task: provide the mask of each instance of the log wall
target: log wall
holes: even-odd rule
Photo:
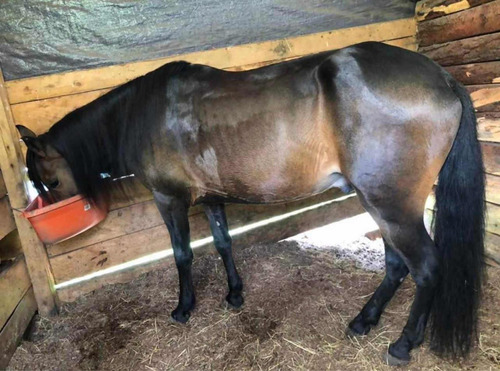
[[[500,0],[460,0],[427,0],[417,3],[417,38],[420,52],[428,56],[443,66],[452,75],[465,86],[471,95],[478,120],[478,126],[486,172],[487,230],[487,252],[490,258],[500,263],[500,100]]]

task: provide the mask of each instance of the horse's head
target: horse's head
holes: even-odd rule
[[[26,159],[27,159],[28,174],[35,187],[44,198],[52,198],[57,201],[76,195],[78,191],[72,172],[65,158],[53,147],[42,140],[31,130],[21,125],[16,125],[19,131],[22,139],[28,148]],[[45,190],[44,186],[49,190],[49,196]]]

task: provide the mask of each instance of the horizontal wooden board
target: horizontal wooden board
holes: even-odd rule
[[[487,115],[480,113],[477,114],[478,136],[479,140],[500,143],[500,111],[497,118],[492,115]]]
[[[9,201],[8,196],[3,196],[5,197],[0,198],[0,239],[2,239],[8,234],[16,228],[15,221],[12,212]]]
[[[483,84],[481,85],[470,85],[466,87],[469,92],[475,108],[477,109],[491,104],[500,102],[500,84]]]
[[[500,235],[500,206],[487,202],[487,210],[486,227],[486,231],[499,235]]]
[[[419,21],[429,20],[463,11],[479,5],[485,3],[492,1],[493,0],[422,0],[416,3],[416,19]]]
[[[470,85],[481,84],[500,83],[500,61],[490,61],[492,62],[474,63],[462,65],[448,66],[445,68],[450,74],[463,84]]]
[[[500,205],[500,176],[490,175],[491,174],[486,174],[486,199],[487,201],[495,204]]]
[[[31,283],[24,258],[21,257],[16,260],[14,264],[0,274],[0,291],[1,295],[0,306],[0,329],[2,329],[27,291],[31,287]]]
[[[483,159],[486,172],[490,174],[496,175],[500,175],[500,144],[496,143],[486,142],[481,142],[481,147],[483,155]]]
[[[45,132],[55,123],[74,110],[89,103],[112,89],[102,89],[99,90],[49,99],[39,100],[11,106],[13,116],[16,124],[21,124],[28,127],[38,135]]]
[[[24,333],[36,311],[37,307],[32,287],[25,294],[21,301],[20,301],[11,317],[0,333],[0,369],[2,370],[6,369],[11,357],[15,351]]]
[[[413,18],[405,19],[319,33],[292,38],[237,46],[187,54],[160,59],[105,67],[90,70],[70,72],[6,82],[9,98],[11,104],[97,90],[117,86],[146,73],[168,62],[181,59],[194,63],[208,64],[220,68],[226,68],[286,58],[292,56],[304,55],[342,47],[366,40],[382,41],[414,36],[416,32],[416,24]]]
[[[443,66],[463,64],[478,62],[484,62],[498,60],[500,53],[500,32],[474,37],[420,48],[419,51]]]
[[[418,38],[420,46],[426,46],[485,34],[495,32],[500,30],[500,1],[496,0],[485,4],[443,17],[418,23]]]
[[[485,245],[486,255],[494,260],[496,263],[500,263],[500,235],[498,235],[491,233],[487,232],[485,236]]]
[[[15,123],[27,126],[37,134],[41,134],[45,132],[55,123],[61,119],[70,112],[92,101],[111,90],[111,88],[107,88],[97,90],[38,100],[23,103],[15,104],[11,106]],[[264,61],[249,65],[237,66],[226,68],[229,70],[245,70],[260,67],[285,60],[298,58],[300,56],[295,56],[287,58],[269,61]],[[407,38],[393,40],[388,42],[390,44],[408,48],[406,49],[416,50],[415,37],[405,37]],[[83,74],[88,71],[82,71]]]
[[[166,227],[163,225],[155,227],[93,245],[65,254],[51,258],[51,264],[56,282],[62,282],[85,275],[160,251],[170,249],[170,240]],[[234,242],[239,245],[260,242],[270,242],[285,238],[312,228],[317,227],[348,217],[359,214],[364,211],[355,196],[346,200],[334,202],[289,218],[285,220],[257,228],[233,237]],[[203,214],[196,214],[190,218],[191,241],[193,241],[210,236],[208,222]],[[232,219],[228,214],[228,221],[232,229]]]

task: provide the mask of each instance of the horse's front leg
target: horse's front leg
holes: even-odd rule
[[[242,281],[236,269],[232,254],[232,242],[228,230],[228,225],[224,208],[224,204],[204,204],[206,214],[209,220],[211,230],[216,248],[223,260],[227,274],[229,290],[229,294],[225,297],[230,306],[238,309],[243,303],[243,298],[241,294],[243,287]]]
[[[195,307],[195,299],[191,269],[193,256],[192,250],[190,246],[190,234],[188,218],[188,213],[189,203],[184,199],[165,195],[157,192],[153,192],[155,202],[169,231],[172,246],[179,277],[179,302],[177,307],[171,314],[173,319],[181,323],[186,323],[190,316],[190,311]]]

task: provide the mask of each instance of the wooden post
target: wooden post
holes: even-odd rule
[[[36,300],[40,314],[44,316],[49,316],[57,313],[57,296],[55,291],[54,282],[48,257],[45,246],[39,239],[29,222],[23,217],[20,210],[27,206],[28,200],[24,180],[24,171],[25,167],[20,145],[13,120],[2,74],[0,69],[0,166],[18,230],[22,245]]]

